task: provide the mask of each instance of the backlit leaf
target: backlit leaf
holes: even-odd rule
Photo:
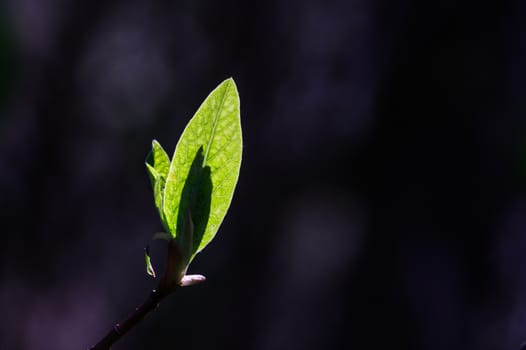
[[[170,161],[168,156],[160,144],[155,140],[152,141],[152,149],[145,161],[150,180],[152,184],[154,194],[155,204],[157,208],[163,225],[167,231],[168,229],[167,222],[164,215],[163,204],[164,203],[163,198],[165,185],[170,165]]]
[[[183,235],[188,209],[194,226],[192,252],[190,260],[212,240],[217,232],[230,205],[239,174],[242,152],[242,141],[239,100],[237,89],[232,78],[224,81],[210,93],[186,127],[176,147],[169,169],[164,190],[164,203],[163,207],[167,228],[180,246],[185,240]],[[159,171],[154,163],[155,170]]]

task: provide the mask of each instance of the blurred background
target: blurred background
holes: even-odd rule
[[[145,273],[143,248],[161,227],[143,162],[154,137],[171,153],[184,127],[207,94],[226,77],[233,76],[240,90],[245,157],[233,203],[215,241],[192,264],[189,272],[207,275],[206,284],[183,289],[120,341],[113,349],[448,349],[518,349],[526,337],[526,25],[526,4],[521,0],[420,2],[416,0],[282,1],[127,1],[5,0],[0,3],[0,207],[2,231],[0,279],[0,349],[87,349],[144,300],[156,282]],[[159,271],[164,263],[164,243],[154,243],[153,262]]]

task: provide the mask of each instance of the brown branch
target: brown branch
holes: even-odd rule
[[[185,265],[181,266],[183,261],[175,240],[171,240],[169,245],[167,259],[166,269],[164,275],[160,280],[156,290],[152,291],[146,301],[136,309],[134,313],[127,319],[121,323],[117,323],[96,345],[90,348],[90,350],[109,350],[113,344],[123,336],[131,329],[146,317],[146,315],[158,307],[159,303],[166,297],[172,294],[180,287],[190,286],[204,282],[207,279],[201,275],[184,275],[188,262],[183,262]],[[183,276],[180,278],[181,272],[184,266]]]
[[[146,301],[136,309],[134,313],[127,319],[121,323],[117,323],[97,344],[90,348],[90,350],[108,350],[111,346],[131,329],[146,317],[148,313],[157,308],[159,304],[167,295],[172,294],[166,292],[164,288],[152,291]]]

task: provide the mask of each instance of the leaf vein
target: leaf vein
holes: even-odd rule
[[[215,117],[214,118],[212,130],[205,152],[202,165],[203,168],[206,164],[209,151],[213,142],[214,137],[218,122],[219,117],[222,111],[223,107],[229,88],[230,84],[226,84],[224,93],[223,95]]]

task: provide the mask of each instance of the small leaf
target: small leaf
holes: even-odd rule
[[[167,154],[158,141],[154,140],[152,142],[152,149],[147,156],[146,161],[147,168],[149,172],[150,178],[153,187],[156,175],[159,175],[166,180],[170,165],[170,160]],[[155,170],[153,175],[152,170]]]
[[[148,155],[145,162],[154,193],[155,203],[159,213],[162,222],[165,229],[169,231],[168,225],[164,215],[163,205],[164,199],[163,201],[164,189],[170,164],[168,156],[160,144],[156,140],[152,140],[152,149]]]
[[[160,175],[156,169],[149,163],[149,159],[151,158],[152,151],[151,153],[151,150],[147,157],[147,159],[145,163],[148,173],[151,184],[153,189],[155,189],[155,185],[157,181],[157,180],[160,176]]]
[[[162,177],[166,179],[169,170],[170,164],[170,160],[167,154],[158,141],[154,140],[152,142],[152,149],[154,164],[155,169],[160,173]]]
[[[182,239],[186,213],[190,210],[194,225],[192,252],[190,260],[212,240],[217,232],[230,205],[239,174],[242,152],[242,138],[240,120],[239,96],[234,82],[231,78],[224,81],[210,93],[186,127],[177,145],[168,173],[164,190],[164,215],[170,232],[178,242]]]
[[[178,143],[169,169],[164,192],[164,212],[168,228],[178,242],[181,238],[181,233],[184,228],[185,217],[187,210],[191,210],[194,227],[192,254],[190,260],[208,244],[213,239],[223,220],[230,204],[239,175],[239,170],[241,163],[242,146],[241,125],[239,114],[239,97],[234,80],[230,78],[222,82],[205,100],[186,127]]]
[[[149,244],[146,248],[145,246],[145,261],[147,273],[151,276],[155,278],[156,276],[155,272],[151,263],[149,248]]]
[[[145,252],[145,259],[146,269],[148,274],[155,278],[156,276],[153,266],[151,262],[150,251],[150,246],[149,244],[144,248]],[[158,240],[162,239],[165,240],[170,241],[172,238],[170,234],[165,232],[158,232],[153,235],[153,236],[151,240]]]

